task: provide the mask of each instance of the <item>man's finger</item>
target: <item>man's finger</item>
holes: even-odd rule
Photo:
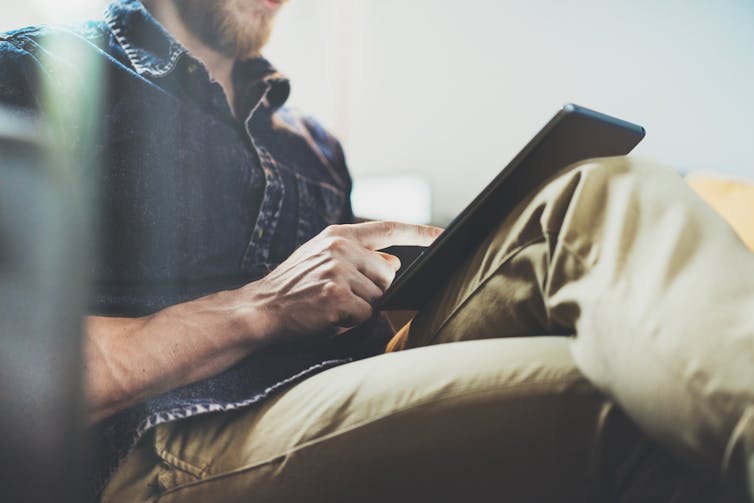
[[[385,291],[391,284],[400,265],[399,258],[384,253],[369,251],[365,251],[364,253],[350,257],[348,259],[355,268],[362,274],[371,280],[375,285],[381,289],[381,293]],[[393,257],[389,260],[387,257]]]
[[[357,224],[344,225],[339,227],[349,237],[360,243],[364,247],[374,250],[378,250],[392,246],[429,246],[444,230],[438,227],[387,221],[377,221]]]
[[[376,253],[386,262],[388,263],[391,268],[395,271],[399,270],[402,264],[400,258],[394,255],[387,253],[377,251]]]
[[[358,271],[355,271],[355,273],[349,280],[350,288],[354,295],[364,300],[372,306],[382,296],[385,290],[371,279]]]

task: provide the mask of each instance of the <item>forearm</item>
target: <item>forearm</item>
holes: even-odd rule
[[[85,386],[91,423],[98,421],[143,400],[224,371],[262,345],[263,336],[255,331],[248,320],[254,318],[247,303],[241,302],[238,291],[220,293],[168,308],[148,317],[131,319],[121,318],[89,317],[86,322],[85,341]]]
[[[87,320],[85,343],[85,382],[91,421],[95,422],[148,398],[222,372],[262,346],[335,335],[360,324],[372,317],[374,304],[390,285],[401,263],[396,257],[374,251],[393,245],[429,246],[442,229],[389,222],[372,222],[358,225],[331,226],[298,249],[268,275],[237,290],[223,292],[169,308],[148,317],[135,319],[94,317]]]

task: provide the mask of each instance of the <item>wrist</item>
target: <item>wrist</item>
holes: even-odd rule
[[[238,289],[222,293],[228,295],[227,305],[230,306],[229,318],[235,328],[241,336],[242,342],[255,348],[266,346],[270,344],[276,332],[271,304],[261,293],[256,281]]]

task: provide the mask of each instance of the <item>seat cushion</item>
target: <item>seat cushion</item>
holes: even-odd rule
[[[754,184],[747,181],[727,179],[713,175],[693,174],[686,178],[690,186],[713,208],[725,219],[726,219],[750,249],[754,250]]]

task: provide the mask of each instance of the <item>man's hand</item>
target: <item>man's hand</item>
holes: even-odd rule
[[[443,230],[439,228],[390,222],[370,222],[359,224],[331,226],[302,246],[266,277],[241,289],[241,293],[254,307],[248,323],[255,325],[253,331],[259,333],[260,323],[267,342],[279,341],[281,337],[292,337],[340,333],[365,321],[372,316],[374,303],[382,296],[392,282],[401,264],[397,257],[376,251],[383,248],[396,245],[429,246]]]
[[[334,334],[367,320],[372,315],[372,305],[390,285],[400,264],[398,258],[375,251],[392,245],[428,245],[442,232],[438,228],[385,222],[332,226],[304,245],[269,275],[238,290],[221,292],[168,308],[147,317],[137,319],[88,317],[85,339],[85,378],[91,421],[95,422],[143,400],[222,372],[260,348],[278,342],[325,333]]]

